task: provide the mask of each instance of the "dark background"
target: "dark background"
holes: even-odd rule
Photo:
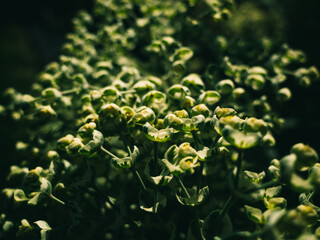
[[[9,87],[13,87],[22,92],[26,92],[37,75],[48,62],[57,60],[60,50],[65,38],[65,34],[72,31],[71,20],[78,10],[83,9],[90,11],[93,5],[93,0],[57,0],[53,1],[33,0],[29,1],[19,0],[11,0],[2,2],[0,9],[0,92]],[[319,12],[320,6],[320,1],[312,0],[256,0],[251,2],[257,2],[281,16],[283,27],[279,35],[293,48],[304,50],[308,58],[308,65],[316,65],[320,70],[320,16]],[[320,152],[319,142],[320,130],[319,114],[320,98],[320,83],[316,83],[310,88],[302,90],[298,88],[293,90],[293,99],[283,111],[282,115],[289,119],[294,119],[277,139],[280,157],[288,153],[292,145],[298,142],[309,144]],[[18,161],[14,148],[15,143],[18,139],[19,132],[24,126],[17,126],[7,119],[1,119],[0,137],[1,135],[0,179],[3,179],[8,167]],[[239,0],[238,3],[249,2]]]

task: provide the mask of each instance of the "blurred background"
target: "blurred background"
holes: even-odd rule
[[[43,67],[50,62],[57,60],[66,34],[72,31],[71,20],[78,10],[83,9],[90,11],[93,5],[93,0],[62,0],[48,1],[34,0],[30,1],[16,0],[10,0],[0,7],[0,92],[9,87],[13,87],[22,92],[28,92],[29,87]],[[312,0],[236,0],[238,9],[231,23],[233,31],[239,34],[249,35],[253,33],[262,36],[266,35],[272,38],[286,42],[293,48],[302,50],[306,53],[308,60],[307,65],[316,65],[320,70],[320,16],[319,12],[320,6],[320,1]],[[318,139],[320,135],[319,109],[320,105],[320,83],[316,83],[307,89],[293,88],[293,98],[283,110],[283,116],[288,119],[288,126],[277,139],[280,157],[288,153],[292,145],[298,142],[302,142],[310,145],[320,152],[320,147]],[[15,126],[13,122],[1,118],[0,167],[0,181],[3,179],[8,167],[18,161],[18,157],[14,149],[15,143],[23,126]]]

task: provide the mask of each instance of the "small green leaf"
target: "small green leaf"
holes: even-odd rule
[[[261,223],[262,221],[262,211],[260,209],[256,208],[246,205],[245,204],[245,208],[247,216],[250,220],[256,223]]]
[[[180,187],[177,192],[176,190],[176,195],[177,199],[182,205],[193,206],[197,206],[199,205],[208,197],[209,193],[209,188],[210,187],[206,186],[205,187],[199,190],[199,193],[195,188],[189,189],[188,190],[189,195],[190,193],[190,198],[184,196],[182,189]]]
[[[200,161],[207,161],[210,156],[211,158],[212,150],[212,149],[207,148],[209,147],[205,147],[201,150],[197,151],[197,155],[198,155]]]
[[[170,57],[170,61],[182,61],[184,62],[190,59],[193,55],[193,51],[191,49],[184,47],[180,47],[182,48],[177,49],[174,54]]]
[[[247,133],[241,132],[229,126],[227,126],[223,128],[222,133],[223,136],[225,140],[226,140],[234,146],[240,149],[246,149],[251,148],[256,146],[260,143],[261,137],[262,136],[257,133]]]
[[[113,165],[118,168],[130,168],[132,166],[133,162],[131,157],[126,157],[122,158],[112,158],[112,160],[111,160]]]
[[[149,177],[152,179],[153,183],[157,185],[164,186],[166,185],[172,180],[173,176],[173,175],[169,174],[171,175],[165,175],[153,176]]]
[[[40,190],[41,192],[46,194],[50,196],[52,193],[52,186],[50,182],[50,181],[45,178],[41,178],[41,183]]]
[[[147,121],[147,123],[143,125],[143,131],[148,139],[155,142],[166,142],[170,140],[173,133],[173,128],[167,128],[159,130],[158,130],[154,127],[152,127]]]
[[[162,161],[169,171],[169,172],[175,176],[178,176],[182,174],[183,172],[184,174],[184,169],[183,171],[180,167],[173,164],[166,159],[162,159]]]
[[[217,91],[209,90],[210,91],[206,91],[202,93],[199,97],[199,99],[198,99],[200,103],[203,103],[208,105],[211,106],[219,102],[220,100],[220,95]]]
[[[79,153],[83,155],[90,155],[97,151],[102,145],[104,141],[104,139],[103,135],[100,131],[94,130],[93,131],[92,136],[92,140],[89,141],[89,142],[79,149]]]
[[[52,230],[52,229],[46,221],[40,220],[35,222],[34,222],[40,229],[45,230]]]
[[[273,187],[266,189],[265,196],[265,197],[269,199],[270,198],[275,197],[279,195],[282,188],[281,186],[276,186],[278,187]]]
[[[66,147],[66,149],[67,153],[71,156],[77,156],[75,155],[79,154],[79,149],[81,149],[84,145],[81,140],[82,139],[76,138],[74,138],[71,143],[71,144]]]
[[[39,192],[35,194],[28,202],[28,204],[33,206],[37,205],[39,201],[43,198],[43,193],[41,192]]]
[[[179,153],[179,149],[178,146],[174,145],[172,145],[172,146],[168,148],[165,154],[165,159],[166,159],[171,162],[174,163],[174,160]]]
[[[166,207],[167,201],[166,197],[158,192],[156,194],[154,189],[148,189],[145,191],[141,191],[139,194],[139,204],[141,209],[147,212],[154,213],[156,213],[162,210]]]
[[[29,200],[26,196],[23,190],[21,189],[16,189],[14,192],[14,200],[17,202],[24,202]]]
[[[47,240],[48,238],[48,232],[52,230],[52,229],[46,221],[40,220],[35,222],[34,222],[41,230],[40,232],[41,236],[41,240]]]

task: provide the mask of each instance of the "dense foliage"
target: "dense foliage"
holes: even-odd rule
[[[0,107],[0,112],[24,127],[24,136],[15,146],[21,157],[20,164],[11,166],[5,189],[1,191],[0,215],[0,238],[7,239],[131,239],[315,239],[320,236],[318,209],[320,168],[316,151],[303,143],[294,144],[287,156],[275,156],[276,136],[286,122],[281,117],[281,109],[290,99],[292,82],[305,88],[320,77],[318,71],[314,66],[305,66],[305,53],[257,34],[245,38],[233,34],[238,25],[227,22],[235,8],[232,0],[191,0],[187,1],[155,0],[143,1],[97,0],[92,15],[81,11],[73,21],[74,29],[63,46],[59,61],[48,64],[32,87],[32,92],[28,94],[20,93],[11,88],[4,92],[7,104]]]

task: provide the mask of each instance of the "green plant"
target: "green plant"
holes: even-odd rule
[[[318,198],[320,170],[317,152],[301,142],[293,146],[290,153],[279,160],[270,158],[270,151],[276,144],[275,136],[285,123],[279,114],[279,106],[291,99],[291,91],[286,83],[293,80],[305,88],[320,77],[316,67],[306,67],[304,53],[266,38],[253,38],[244,41],[229,37],[229,30],[224,21],[229,18],[234,7],[232,0],[140,1],[97,0],[92,16],[82,11],[73,21],[74,32],[68,35],[59,60],[48,65],[33,85],[31,94],[21,94],[12,89],[5,90],[6,106],[0,108],[2,113],[11,116],[14,121],[25,126],[25,138],[17,142],[16,147],[23,157],[19,165],[11,166],[6,188],[2,190],[1,213],[2,238],[16,237],[24,239],[167,239],[315,239],[319,237],[318,214],[319,209],[314,200]]]

